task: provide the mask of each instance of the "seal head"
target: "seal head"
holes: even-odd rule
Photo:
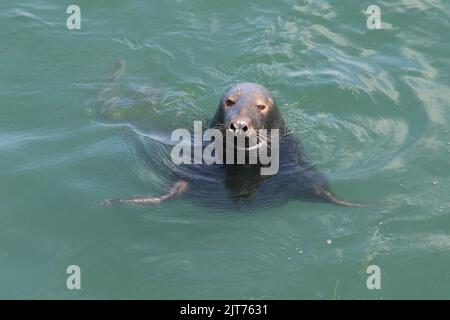
[[[216,112],[211,122],[210,128],[228,129],[236,133],[245,134],[252,130],[269,129],[279,129],[281,135],[286,134],[286,126],[281,113],[277,106],[275,100],[269,91],[261,85],[255,83],[243,82],[235,85],[226,91],[220,101]]]

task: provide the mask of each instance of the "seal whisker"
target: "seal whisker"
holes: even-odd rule
[[[221,123],[218,123],[216,124],[212,127],[210,128],[214,129],[218,129],[222,131],[225,131],[226,127],[225,124]]]
[[[259,134],[258,133],[257,138],[262,143],[267,146],[270,151],[271,149],[271,139],[266,136],[264,136]],[[257,140],[256,143],[257,144],[258,144]]]

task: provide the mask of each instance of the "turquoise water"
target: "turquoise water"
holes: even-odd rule
[[[165,298],[338,299],[450,298],[450,166],[449,102],[450,98],[450,3],[443,0],[350,1],[132,1],[76,1],[81,9],[81,30],[66,29],[67,1],[2,1],[0,11],[0,298],[104,298],[161,299]],[[294,201],[254,211],[212,210],[185,196],[157,206],[102,207],[98,203],[106,198],[160,193],[167,189],[162,148],[174,128],[191,127],[194,120],[209,120],[224,90],[238,81],[256,81],[272,90],[292,132],[303,142],[308,155],[329,178],[334,191],[343,198],[390,205],[370,208],[343,208],[330,205]],[[382,30],[367,30],[365,10],[371,3],[381,6]],[[81,270],[81,290],[66,289],[66,267],[77,264]],[[366,267],[377,264],[381,271],[381,290],[368,290]],[[113,67],[119,57],[128,63],[124,75],[110,86]]]

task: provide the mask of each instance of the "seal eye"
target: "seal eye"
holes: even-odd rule
[[[225,101],[225,105],[229,107],[234,105],[235,103],[236,102],[230,99],[228,99]]]
[[[266,106],[261,104],[257,105],[257,108],[262,111],[263,110],[267,107]]]

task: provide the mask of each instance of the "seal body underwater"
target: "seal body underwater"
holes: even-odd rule
[[[359,207],[366,206],[366,204],[352,202],[338,198],[332,192],[326,176],[317,169],[307,157],[301,144],[288,130],[282,115],[271,93],[263,86],[255,83],[243,82],[235,85],[225,92],[211,121],[210,128],[216,128],[223,133],[232,132],[237,135],[242,134],[258,133],[264,129],[269,130],[278,129],[279,135],[279,157],[277,173],[272,175],[261,175],[261,163],[249,164],[205,164],[179,165],[170,173],[173,184],[167,187],[168,192],[160,196],[146,196],[121,199],[110,199],[103,201],[101,205],[122,204],[158,204],[182,194],[197,199],[201,199],[210,207],[237,206],[271,206],[277,203],[285,203],[292,200],[298,200],[328,203],[340,206]],[[224,148],[224,157],[227,152],[233,152],[228,148]],[[270,150],[270,139],[265,140]]]

